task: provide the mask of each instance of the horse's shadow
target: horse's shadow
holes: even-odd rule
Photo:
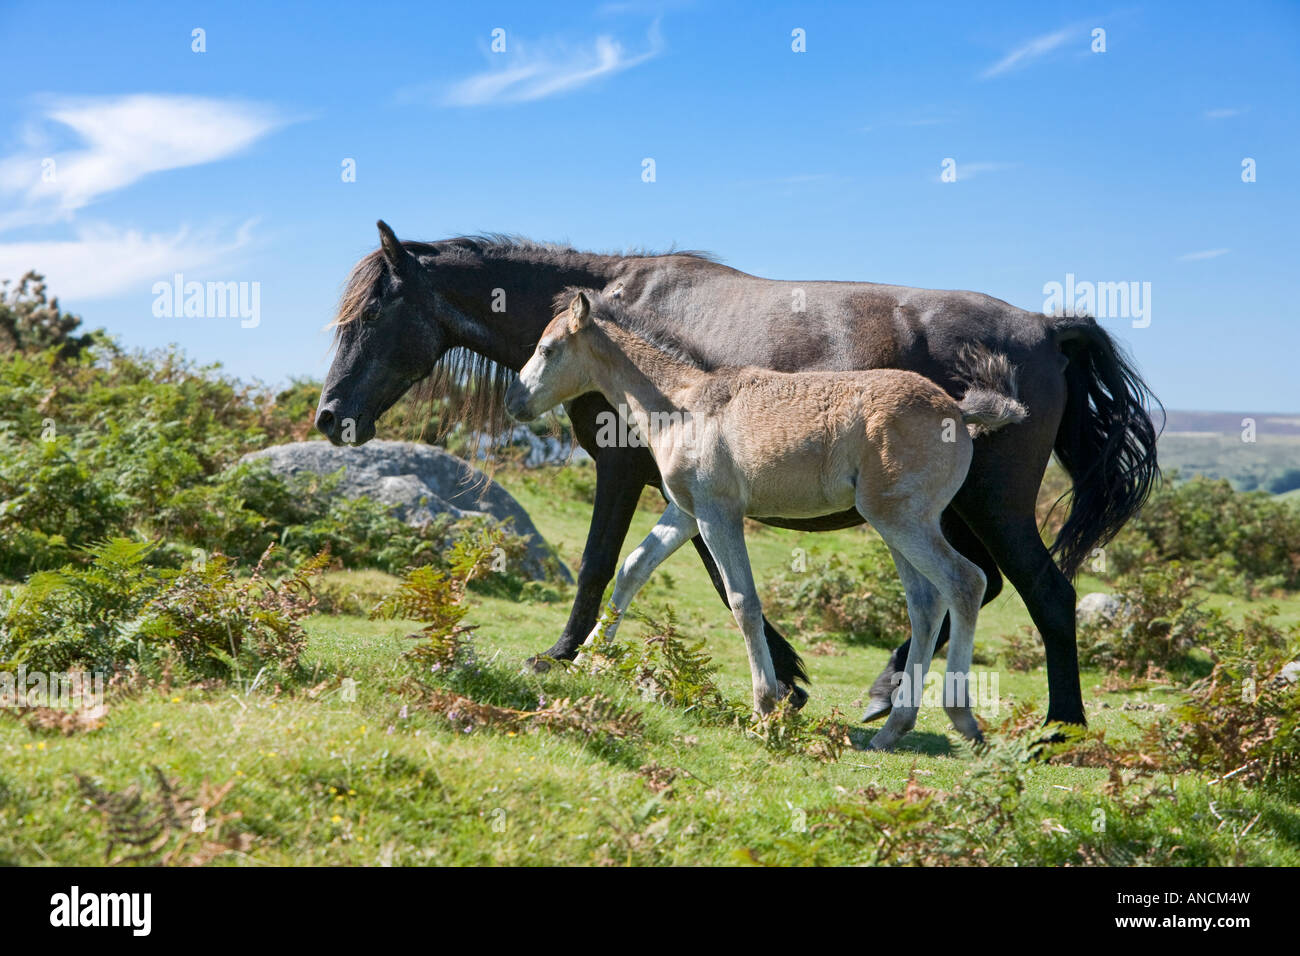
[[[933,732],[913,731],[902,738],[892,751],[894,753],[915,753],[931,756],[952,756],[956,754],[951,740],[947,735]],[[869,751],[868,743],[881,726],[864,725],[849,729],[849,739],[854,750]]]

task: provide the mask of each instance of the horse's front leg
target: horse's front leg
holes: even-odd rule
[[[634,456],[639,449],[608,448],[602,450],[596,458],[596,490],[592,518],[577,580],[577,591],[568,622],[556,643],[544,653],[528,659],[527,665],[538,673],[549,669],[549,659],[573,660],[583,639],[588,636],[597,619],[605,589],[614,574],[619,554],[629,529],[645,482],[642,477],[643,470]]]

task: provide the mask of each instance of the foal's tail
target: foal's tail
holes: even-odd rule
[[[1023,422],[1028,416],[1028,409],[1019,401],[1016,378],[1016,370],[1006,355],[976,346],[966,346],[958,360],[959,378],[968,388],[959,404],[964,424],[972,426],[972,434],[976,437],[999,429],[1007,425]]]

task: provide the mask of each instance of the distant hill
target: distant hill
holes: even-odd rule
[[[1265,490],[1277,493],[1294,492],[1300,488],[1300,414],[1167,410],[1164,430],[1159,441],[1160,463],[1165,471],[1177,469],[1183,479],[1198,474],[1229,480],[1237,490]],[[1254,422],[1254,441],[1248,441],[1247,420]]]

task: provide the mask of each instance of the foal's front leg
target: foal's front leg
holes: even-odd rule
[[[697,533],[698,529],[695,519],[670,502],[659,521],[638,547],[625,560],[618,573],[612,597],[584,642],[584,646],[592,645],[603,635],[605,641],[612,640],[626,610],[657,567]]]
[[[626,537],[645,483],[637,471],[637,461],[632,454],[635,450],[608,448],[600,450],[596,458],[596,495],[589,531],[577,576],[577,588],[570,616],[562,634],[551,648],[526,660],[525,668],[540,673],[550,670],[550,660],[572,660],[599,613],[602,596],[617,567],[619,553]]]
[[[743,514],[721,512],[710,509],[707,513],[702,511],[696,515],[700,533],[716,561],[726,587],[728,602],[744,636],[751,672],[754,709],[760,715],[769,714],[788,689],[781,686],[777,679],[765,637],[762,612],[743,535]]]

